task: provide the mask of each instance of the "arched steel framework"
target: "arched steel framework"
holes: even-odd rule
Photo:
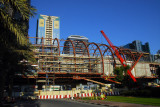
[[[56,37],[53,41],[53,44],[57,43],[54,41],[57,41],[58,47],[57,46],[58,50],[58,54],[60,58],[60,48],[59,41]],[[60,71],[60,63],[58,64],[59,66],[59,73]]]
[[[104,75],[104,63],[103,56],[101,50],[97,44],[95,43],[90,43],[89,42],[88,47],[91,45],[93,50],[94,50],[93,56],[97,55],[96,54],[97,48],[98,50],[99,51],[102,62],[102,67],[103,77]],[[97,47],[95,49],[93,46],[93,45]]]
[[[111,47],[105,44],[101,44],[99,45],[102,51],[103,49],[101,47],[105,48],[104,49],[103,54],[104,57],[107,52],[112,53],[110,54],[109,55],[113,57],[114,63],[115,61],[115,57],[114,53],[111,48]],[[108,55],[109,54],[107,54],[107,55]]]
[[[126,63],[126,58],[124,53],[123,52],[119,47],[115,46],[116,50],[117,49],[124,60]]]
[[[31,42],[35,48],[35,55],[37,59],[41,70],[38,71],[41,72],[49,72],[46,70],[49,70],[51,72],[57,72],[55,69],[58,69],[59,74],[60,73],[89,73],[93,74],[94,73],[106,75],[104,69],[106,61],[110,66],[111,66],[115,67],[118,62],[119,64],[119,62],[115,54],[111,48],[111,47],[105,44],[87,43],[83,41],[62,40],[56,39],[58,38],[52,39],[44,38],[28,37],[32,39],[31,40],[35,39],[34,42],[32,40]],[[134,63],[141,54],[142,53],[134,52],[130,49],[126,49],[117,47],[116,48],[125,61],[130,61]],[[40,40],[38,41],[42,41],[40,43],[36,43],[36,42],[39,38]],[[47,41],[45,39],[48,41],[50,41],[48,45],[44,43]],[[56,49],[57,54],[53,53],[55,52]],[[145,55],[143,55],[144,57],[145,59]],[[50,68],[50,69],[47,68],[51,67]],[[49,51],[47,50],[50,49]],[[53,59],[48,59],[51,58]]]
[[[87,44],[84,41],[78,41],[78,46],[81,45],[81,43],[84,45],[85,48],[84,49],[82,49],[83,48],[83,46],[81,46],[82,48],[79,48],[82,49],[83,51],[82,51],[83,53],[82,54],[85,55],[85,52],[87,52],[88,57],[89,57],[88,60],[89,60],[89,72],[91,72],[91,61],[90,61],[90,53],[89,53],[89,50]]]

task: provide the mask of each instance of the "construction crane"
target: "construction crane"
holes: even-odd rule
[[[101,31],[100,31],[109,44],[111,48],[112,48],[115,53],[115,54],[123,66],[124,67],[128,66],[126,65],[124,60],[121,56],[116,48],[109,39],[103,31],[102,29]],[[131,71],[135,66],[139,60],[142,55],[143,54],[141,54],[137,61],[136,61],[132,67],[128,70],[127,71],[128,75],[131,77],[134,82],[138,82],[137,81],[131,72]]]

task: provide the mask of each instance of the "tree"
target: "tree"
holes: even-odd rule
[[[5,82],[7,79],[9,80],[13,78],[9,78],[15,75],[14,74],[20,66],[20,61],[25,59],[31,62],[35,60],[32,58],[33,54],[31,50],[31,45],[29,44],[28,35],[28,22],[30,17],[33,16],[34,16],[36,9],[31,6],[30,5],[28,1],[29,0],[0,0],[0,74],[1,72],[0,79],[1,86],[0,89],[0,103],[1,103],[3,96],[3,92],[5,84]]]
[[[123,87],[124,86],[125,86],[129,88],[134,87],[136,85],[133,81],[129,76],[127,72],[128,69],[129,71],[130,67],[128,64],[125,68],[124,66],[117,67],[113,70],[115,71],[113,71],[116,76],[115,79],[115,81],[121,82]]]
[[[6,36],[5,37],[6,33],[5,31],[3,35],[1,35],[1,42],[3,39],[3,43],[6,43],[5,45],[7,45],[8,40],[9,39],[8,37],[14,38],[14,42],[19,43],[21,45],[26,45],[28,41],[26,37],[28,32],[25,32],[26,26],[22,26],[20,22],[24,22],[29,20],[29,17],[33,16],[35,13],[36,8],[35,10],[32,6],[29,5],[28,0],[1,0],[0,3],[0,23],[1,27],[13,33],[14,34],[10,34]],[[13,36],[15,37],[12,37]]]
[[[120,82],[124,82],[122,81],[128,77],[127,70],[131,67],[129,66],[125,66],[127,67],[121,66],[120,67],[116,67],[113,72],[114,72],[115,76],[116,74],[115,80]]]
[[[126,67],[120,66],[121,67],[116,67],[113,72],[114,72],[115,76],[116,74],[115,81],[121,82],[123,87],[124,86],[125,86],[129,88],[137,87],[142,86],[143,83],[145,83],[145,81],[142,82],[142,80],[144,80],[146,79],[141,78],[141,80],[140,80],[136,82],[135,82],[131,79],[127,73],[127,70],[131,69],[130,68],[130,67],[128,64]]]

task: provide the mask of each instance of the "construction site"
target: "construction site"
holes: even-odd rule
[[[90,43],[86,43],[82,41],[61,40],[55,39],[42,38],[30,37],[30,41],[31,41],[37,62],[37,64],[33,65],[37,68],[35,72],[37,73],[36,77],[38,82],[42,81],[39,79],[42,79],[48,77],[53,83],[54,84],[58,82],[56,81],[62,82],[66,80],[64,79],[70,80],[68,79],[79,80],[84,80],[88,79],[88,81],[97,80],[101,79],[107,81],[112,81],[111,79],[115,77],[113,71],[116,66],[120,66],[121,64],[120,60],[117,57],[115,53],[112,49],[111,46],[104,44]],[[123,59],[125,63],[131,66],[135,65],[131,71],[135,78],[142,78],[140,77],[149,78],[157,78],[156,71],[160,64],[156,63],[151,63],[149,59],[150,59],[149,53],[142,53],[138,52],[128,49],[121,48],[114,46],[118,51],[120,55]],[[41,44],[36,44],[37,39],[41,41]],[[65,42],[70,42],[67,46],[63,44],[65,44]],[[44,43],[47,43],[44,41],[49,41],[49,45]],[[32,76],[28,78],[36,78]]]
[[[123,65],[123,66],[130,65],[130,68],[127,72],[131,79],[135,82],[139,79],[143,78],[150,82],[158,78],[157,70],[160,65],[160,63],[150,62],[150,57],[149,53],[139,52],[132,50],[118,47],[114,46],[109,41],[109,45],[103,44],[92,43],[81,41],[77,41],[58,39],[43,38],[33,37],[29,37],[30,42],[33,48],[32,49],[34,53],[34,58],[38,61],[34,64],[32,64],[32,74],[28,74],[22,78],[30,80],[31,84],[34,85],[37,92],[39,96],[42,94],[41,99],[43,95],[59,95],[56,91],[63,91],[61,95],[65,95],[68,93],[73,94],[73,90],[77,92],[74,92],[75,97],[81,91],[79,90],[84,90],[84,92],[89,94],[93,91],[93,87],[96,91],[98,85],[101,89],[105,90],[109,88],[108,92],[119,92],[112,89],[111,88],[111,84],[121,84],[120,82],[113,80],[116,76],[113,71],[117,67]],[[64,92],[64,90],[72,90],[72,92]],[[36,41],[40,41],[39,45]],[[105,36],[104,32],[101,33]],[[47,97],[45,96],[44,99]]]

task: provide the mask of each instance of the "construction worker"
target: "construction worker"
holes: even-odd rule
[[[104,96],[105,97],[103,93],[101,95],[101,100],[104,100]]]

